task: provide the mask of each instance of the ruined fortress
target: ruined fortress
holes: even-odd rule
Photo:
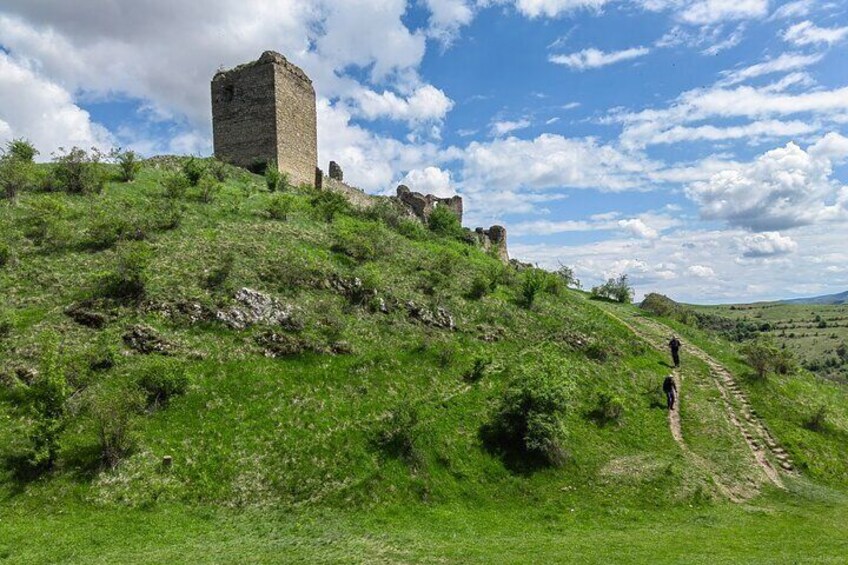
[[[269,166],[276,166],[294,184],[308,184],[320,190],[328,190],[344,194],[353,205],[362,208],[371,206],[383,197],[374,196],[345,183],[342,167],[334,161],[330,161],[327,176],[318,168],[316,98],[312,82],[301,69],[276,52],[266,50],[258,60],[215,73],[211,85],[214,153],[221,160],[259,173]],[[463,206],[462,197],[442,198],[416,192],[401,184],[393,198],[404,205],[412,216],[425,222],[436,207],[448,207],[462,222]],[[505,227],[493,226],[488,229],[478,228],[468,233],[483,249],[493,252],[504,262],[509,262]]]

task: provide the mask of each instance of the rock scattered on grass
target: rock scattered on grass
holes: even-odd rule
[[[172,352],[173,348],[172,344],[161,338],[154,329],[144,325],[136,325],[129,328],[127,332],[123,335],[123,341],[128,347],[142,354],[153,354],[168,355]]]
[[[255,324],[261,323],[273,326],[278,326],[293,331],[303,330],[302,324],[294,318],[294,309],[272,297],[255,290],[243,288],[236,292],[235,299],[238,305],[217,312],[215,316],[217,320],[236,330],[243,330]]]

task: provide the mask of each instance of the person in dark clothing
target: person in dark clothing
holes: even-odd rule
[[[667,406],[669,410],[673,410],[674,408],[677,392],[676,383],[672,375],[668,375],[665,379],[663,383],[663,391],[665,392],[667,399]]]
[[[679,368],[680,364],[679,350],[682,344],[679,339],[674,335],[668,344],[671,351],[672,356],[675,368]]]

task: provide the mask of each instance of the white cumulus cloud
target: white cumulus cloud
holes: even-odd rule
[[[797,250],[798,244],[790,237],[781,235],[779,232],[765,232],[746,236],[741,240],[742,256],[748,258],[757,258],[772,257],[789,254]]]
[[[574,69],[583,70],[603,67],[623,61],[630,60],[645,56],[650,53],[650,49],[642,46],[623,50],[610,52],[605,52],[595,48],[590,48],[571,54],[550,55],[549,61],[556,64],[567,66]]]
[[[406,185],[412,190],[426,194],[431,194],[443,198],[454,196],[456,192],[453,185],[450,172],[436,167],[430,166],[423,169],[414,169],[408,172],[400,183]]]

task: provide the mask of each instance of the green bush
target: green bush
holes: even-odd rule
[[[603,284],[592,288],[591,293],[591,298],[610,300],[622,303],[628,304],[632,302],[634,290],[630,285],[627,274],[623,274],[616,278],[610,278]]]
[[[605,392],[598,393],[596,408],[590,414],[599,424],[604,425],[620,421],[624,411],[624,404],[622,400],[616,396]]]
[[[58,189],[71,194],[98,194],[102,192],[106,181],[106,174],[101,162],[103,156],[101,152],[95,148],[89,153],[78,147],[74,147],[66,152],[60,147],[58,155],[54,157],[52,175]]]
[[[138,158],[138,155],[133,151],[123,151],[118,150],[115,157],[119,167],[120,179],[125,182],[133,182],[141,168],[141,163]]]
[[[463,375],[463,380],[468,383],[476,383],[483,379],[489,366],[492,364],[492,360],[485,357],[476,357],[471,368]]]
[[[572,391],[571,386],[566,382],[561,363],[554,359],[541,358],[521,365],[502,395],[488,422],[481,429],[481,436],[487,448],[503,457],[507,463],[522,469],[530,469],[540,466],[562,466],[567,458],[567,453],[562,443],[564,434],[564,417],[570,403]]]
[[[427,230],[419,221],[410,219],[401,219],[397,225],[396,230],[398,233],[411,240],[418,241],[425,240],[429,235]]]
[[[206,167],[203,161],[197,158],[192,156],[185,161],[182,166],[182,171],[183,175],[188,182],[190,186],[197,186],[204,174]]]
[[[328,191],[320,191],[312,198],[311,203],[318,217],[327,222],[331,222],[339,215],[345,214],[349,215],[351,212],[351,205],[345,196],[336,192]]]
[[[66,425],[66,418],[68,387],[63,365],[58,346],[58,336],[50,334],[45,337],[42,349],[40,370],[38,376],[27,391],[27,403],[32,424],[29,437],[31,448],[29,455],[29,462],[32,467],[51,469],[59,454],[59,438]]]
[[[184,174],[176,173],[171,173],[163,179],[164,196],[172,200],[178,200],[184,198],[191,184]]]
[[[216,159],[214,159],[209,163],[207,171],[218,181],[222,183],[226,181],[229,175],[226,163],[223,162]]]
[[[210,290],[220,290],[225,289],[228,280],[231,274],[235,264],[235,254],[232,252],[227,252],[223,257],[218,264],[211,269],[206,276],[203,282],[203,286]]]
[[[184,366],[178,361],[167,359],[153,359],[138,372],[136,380],[138,386],[145,394],[149,406],[156,406],[164,404],[174,397],[185,393],[189,384],[189,378]]]
[[[136,443],[134,430],[137,414],[143,407],[143,400],[141,392],[137,388],[122,386],[101,386],[90,395],[87,406],[98,440],[98,447],[102,464],[112,469],[125,457],[130,454]]]
[[[204,203],[211,203],[216,199],[221,189],[221,185],[215,178],[210,175],[203,175],[197,184],[199,195],[199,199]]]
[[[446,206],[437,206],[431,213],[428,219],[428,226],[431,231],[441,236],[463,240],[465,235],[458,216]]]
[[[780,351],[770,339],[761,337],[747,343],[740,348],[740,352],[747,363],[753,369],[758,379],[762,380],[766,378],[769,372],[775,370],[777,362],[781,355]]]
[[[559,278],[563,285],[568,288],[576,288],[578,289],[582,287],[580,280],[576,278],[573,268],[560,264],[559,268],[555,271],[555,275]]]
[[[334,223],[332,232],[333,242],[331,249],[336,252],[341,253],[357,261],[362,262],[375,259],[380,254],[381,248],[380,243],[379,224],[363,223],[353,219],[345,218]]]
[[[36,246],[59,246],[67,242],[67,230],[63,221],[67,213],[65,205],[59,200],[52,197],[44,197],[29,201],[21,222],[23,229],[24,236],[31,240]]]
[[[519,302],[526,308],[532,307],[539,293],[545,289],[549,283],[549,273],[539,268],[529,268],[524,271],[520,280],[519,295]]]
[[[38,153],[33,146],[23,139],[8,141],[5,149],[0,154],[0,187],[4,197],[10,200],[14,200],[19,192],[28,189],[36,183],[36,170],[33,161],[34,156]]]
[[[417,410],[409,402],[403,402],[394,408],[382,421],[376,432],[374,442],[376,446],[388,456],[400,459],[415,468],[420,467],[423,463],[423,455],[417,444],[418,428],[420,424]]]
[[[10,247],[4,242],[0,242],[0,268],[5,266],[11,261],[12,253]]]
[[[100,211],[86,230],[85,245],[93,249],[106,249],[111,247],[121,240],[141,240],[145,238],[144,231],[137,221],[132,218],[124,216],[110,216],[107,211]]]
[[[145,295],[147,277],[146,270],[152,258],[152,252],[150,247],[143,243],[128,242],[118,245],[116,257],[116,265],[113,271],[102,277],[99,291],[104,297],[122,300],[140,299]]]
[[[491,283],[488,277],[482,274],[477,274],[472,280],[468,293],[468,298],[475,300],[479,300],[491,291]]]
[[[33,163],[35,156],[39,154],[39,153],[33,144],[27,140],[22,138],[19,138],[8,141],[6,147],[6,153],[18,161]]]
[[[824,432],[827,428],[827,421],[828,409],[826,405],[821,405],[804,421],[803,425],[806,429],[817,432]]]
[[[270,218],[274,220],[279,220],[283,221],[287,220],[294,207],[294,200],[292,196],[288,194],[272,194],[268,202],[266,210]]]
[[[267,164],[264,175],[267,188],[271,192],[286,191],[289,187],[288,176],[280,171],[276,162],[273,160]]]

